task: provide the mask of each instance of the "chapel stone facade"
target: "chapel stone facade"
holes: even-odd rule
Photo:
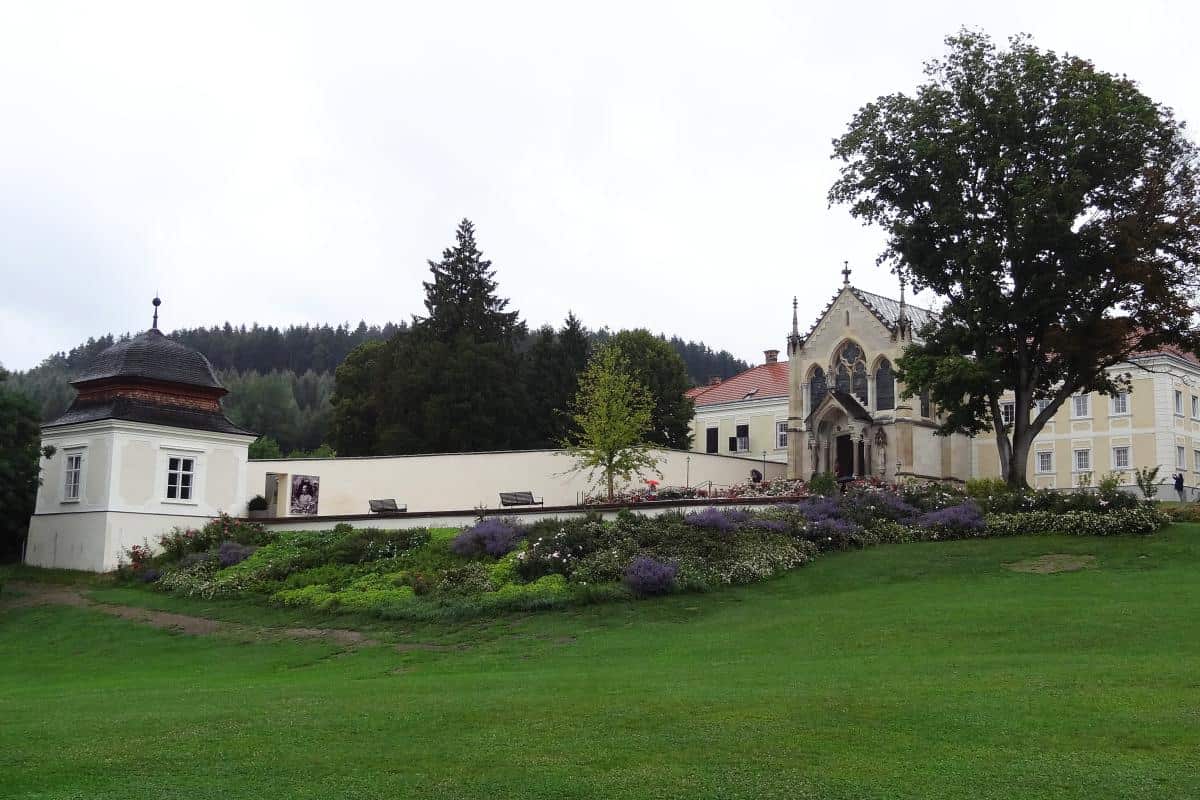
[[[966,480],[971,474],[971,440],[967,436],[936,436],[936,411],[925,397],[903,398],[903,385],[895,378],[895,364],[906,346],[919,338],[919,331],[932,317],[931,311],[906,304],[902,287],[899,301],[853,287],[845,269],[843,285],[808,332],[801,335],[794,304],[792,330],[788,338],[789,380],[788,415],[788,476],[805,479],[816,473],[830,472],[839,477],[917,478]]]

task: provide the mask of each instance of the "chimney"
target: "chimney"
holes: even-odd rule
[[[780,351],[776,349],[769,349],[764,351],[765,361],[766,364],[778,363],[778,356]]]
[[[708,381],[708,386],[712,387],[721,384],[722,380],[719,376],[711,376]]]

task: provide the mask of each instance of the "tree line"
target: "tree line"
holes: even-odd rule
[[[229,393],[223,403],[234,423],[273,439],[281,454],[308,453],[333,442],[331,426],[336,368],[365,343],[393,346],[413,328],[404,321],[382,325],[309,325],[288,327],[232,325],[179,329],[170,334],[175,339],[206,354]],[[559,330],[547,325],[531,331],[522,325],[513,330],[512,349],[524,366],[520,379],[537,388],[529,392],[530,413],[549,420],[567,387],[591,348],[618,335],[603,327],[590,331],[572,314]],[[106,334],[46,358],[38,367],[9,375],[9,390],[27,396],[38,409],[41,420],[48,421],[64,413],[76,394],[69,384],[71,376],[83,370],[98,353],[128,335]],[[713,376],[727,378],[749,367],[724,349],[718,351],[701,342],[655,336],[681,358],[689,385],[700,385]],[[525,447],[549,446],[565,434],[561,421],[512,440]],[[406,439],[406,448],[420,446]],[[354,363],[361,362],[365,354],[359,353]],[[456,371],[447,364],[447,377]],[[353,451],[366,447],[355,442]],[[274,454],[270,447],[258,453]]]
[[[385,341],[366,342],[351,352],[337,370],[331,422],[331,443],[340,456],[519,449],[561,447],[572,427],[568,411],[596,338],[617,349],[635,378],[654,397],[654,412],[648,441],[667,447],[687,448],[692,403],[683,395],[694,382],[681,355],[670,342],[645,330],[588,333],[575,315],[569,313],[560,327],[544,326],[530,333],[507,299],[498,296],[494,269],[479,249],[471,221],[463,219],[455,234],[455,244],[444,251],[440,261],[429,261],[431,279],[424,283],[426,315],[415,319],[409,329]]]

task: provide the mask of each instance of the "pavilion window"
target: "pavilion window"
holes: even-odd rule
[[[923,418],[931,418],[931,405],[928,391],[924,391],[919,394],[920,408],[920,416]]]
[[[190,457],[170,456],[168,460],[166,495],[167,500],[175,500],[190,501],[193,496],[195,471],[195,459]]]
[[[79,451],[67,453],[65,461],[63,496],[63,501],[75,501],[80,500],[82,480],[83,452]]]
[[[885,359],[880,362],[876,372],[876,410],[892,410],[895,406],[895,386],[893,370],[889,361]]]

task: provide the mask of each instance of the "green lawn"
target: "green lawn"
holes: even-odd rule
[[[1147,539],[1027,538],[888,546],[830,556],[774,582],[723,592],[528,616],[455,628],[374,627],[380,644],[347,652],[324,643],[183,636],[83,609],[51,607],[0,611],[0,797],[27,798],[499,798],[1087,798],[1200,797],[1200,527],[1189,524]],[[270,624],[295,624],[301,617],[244,605],[180,601],[136,589],[90,588],[95,598]],[[1048,553],[1095,554],[1096,569],[1045,575],[1011,572],[1002,564]],[[448,646],[414,650],[413,642]]]

